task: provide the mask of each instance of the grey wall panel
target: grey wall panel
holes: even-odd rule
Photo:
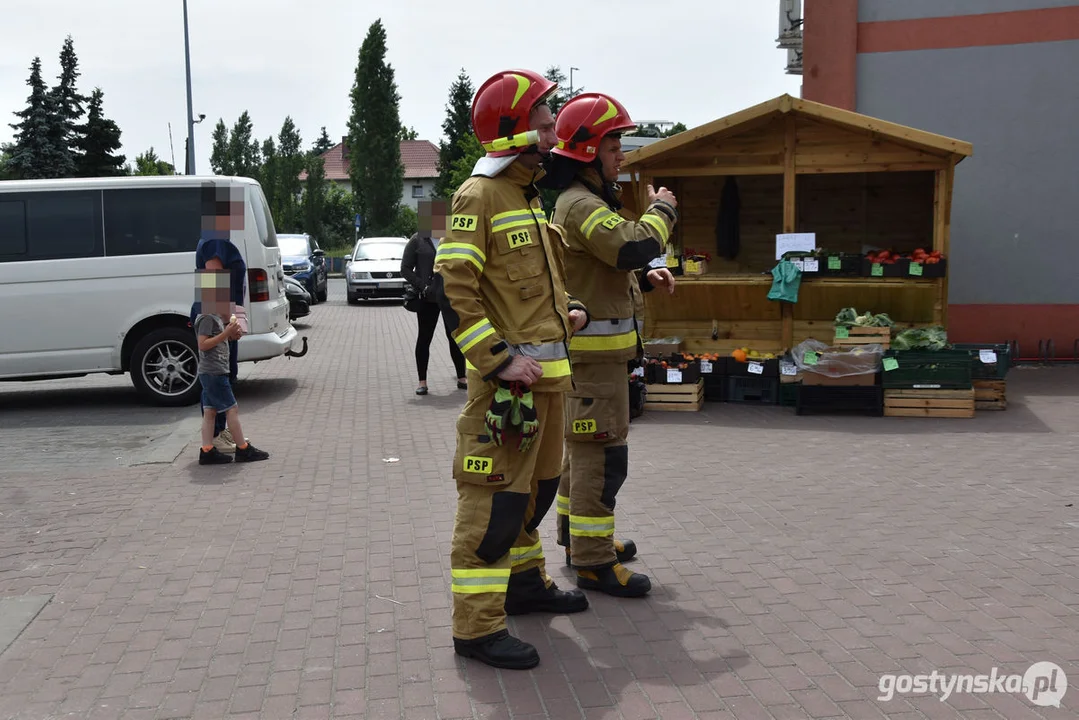
[[[975,154],[957,167],[951,230],[950,301],[956,303],[1079,303],[1079,91],[1063,70],[1079,66],[1079,41],[1051,43],[859,55],[857,63],[857,109],[861,113],[972,142]]]
[[[978,14],[1074,6],[1079,5],[1075,0],[859,0],[859,22],[868,22],[901,20],[974,14]]]

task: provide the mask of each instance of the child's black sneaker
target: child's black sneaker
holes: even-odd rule
[[[241,448],[237,446],[235,457],[236,462],[250,462],[266,460],[269,458],[269,454],[248,443],[246,448]]]
[[[200,447],[199,460],[199,464],[204,465],[227,464],[233,462],[233,458],[222,452],[216,447],[212,447],[208,452]]]

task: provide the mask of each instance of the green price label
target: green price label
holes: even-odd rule
[[[871,275],[875,277],[879,277],[883,276],[883,266],[879,263],[873,263],[871,273]]]
[[[915,262],[911,262],[909,269],[909,274],[912,276],[923,276],[923,266],[919,263]]]
[[[818,356],[816,352],[811,351],[807,351],[804,355],[804,360],[805,364],[810,365],[816,365],[818,361]]]
[[[898,360],[894,358],[891,357],[883,359],[883,367],[885,371],[892,371],[898,369],[899,365]]]
[[[828,269],[833,270],[841,270],[841,258],[839,257],[832,256],[828,258]]]
[[[835,332],[835,339],[846,339],[850,337],[849,330],[847,327],[836,327]]]

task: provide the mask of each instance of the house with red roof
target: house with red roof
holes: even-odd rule
[[[427,140],[408,140],[400,142],[400,152],[404,173],[401,204],[418,211],[418,202],[432,199],[434,184],[438,176],[437,166],[439,154],[437,145]],[[321,155],[324,161],[326,179],[337,184],[344,190],[351,191],[351,185],[349,175],[349,153],[346,137],[343,141]],[[302,183],[307,180],[307,172],[302,172],[299,178]]]

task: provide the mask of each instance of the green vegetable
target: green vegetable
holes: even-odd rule
[[[942,326],[932,326],[924,328],[911,328],[898,333],[892,342],[891,347],[896,350],[928,350],[935,351],[944,349],[948,346],[946,332]]]
[[[863,314],[859,314],[855,308],[843,308],[837,315],[835,319],[835,325],[857,326],[864,327],[894,327],[895,323],[886,313],[876,314],[875,316],[870,310]]]

